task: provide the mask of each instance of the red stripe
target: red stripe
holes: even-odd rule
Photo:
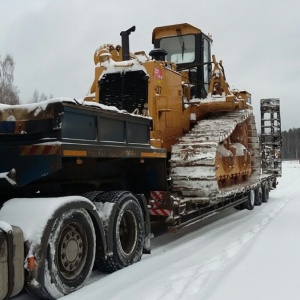
[[[51,150],[53,147],[54,146],[46,145],[48,146],[44,146],[44,148],[42,152],[43,155],[48,155]]]
[[[31,146],[21,146],[20,149],[20,154],[23,155],[57,155],[61,154],[61,149],[60,145],[33,145]]]
[[[166,217],[170,215],[171,215],[171,210],[161,209],[157,209],[151,208],[149,211],[150,214],[153,215],[166,216]]]
[[[37,151],[37,146],[32,146],[29,148],[28,155],[35,155],[36,149]]]
[[[162,200],[163,196],[163,192],[157,191],[151,191],[150,196],[151,194],[151,199],[156,200]]]

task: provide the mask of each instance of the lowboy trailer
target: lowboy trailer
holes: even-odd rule
[[[94,267],[106,272],[113,272],[139,261],[144,253],[150,253],[151,226],[158,221],[176,229],[229,208],[249,209],[268,201],[270,190],[277,187],[277,177],[281,177],[281,161],[280,154],[281,140],[279,99],[261,99],[261,143],[259,141],[251,104],[251,95],[245,91],[229,91],[222,62],[217,62],[214,56],[210,57],[210,38],[194,26],[185,23],[155,28],[153,32],[151,58],[143,52],[130,53],[128,37],[135,27],[121,33],[123,45],[104,44],[95,51],[95,79],[85,100],[57,98],[38,103],[23,105],[0,105],[0,300],[15,296],[24,288],[32,294],[44,298],[55,299],[74,292],[85,285]]]

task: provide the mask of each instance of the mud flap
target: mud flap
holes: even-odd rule
[[[14,226],[11,226],[11,230],[3,230],[0,225],[0,300],[7,299],[18,294],[22,290],[24,283],[24,242],[22,230],[18,227]],[[8,224],[4,227],[10,227]]]
[[[144,219],[145,225],[144,223],[145,229],[145,241],[143,249],[143,254],[151,254],[151,242],[150,244],[151,238],[152,237],[151,230],[150,217],[146,199],[144,195],[145,194],[138,194],[136,195],[138,199],[144,214]]]

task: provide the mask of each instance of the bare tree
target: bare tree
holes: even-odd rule
[[[40,102],[54,97],[52,96],[54,95],[50,94],[49,97],[44,93],[41,93],[41,95],[37,89],[36,88],[31,99],[29,99],[29,102],[32,103]]]
[[[14,70],[15,64],[13,58],[10,54],[7,54],[2,61],[1,56],[0,57],[0,103],[11,104],[19,104],[19,92],[18,87],[13,84],[14,76]]]

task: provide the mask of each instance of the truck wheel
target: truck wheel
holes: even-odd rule
[[[255,195],[255,204],[256,206],[260,206],[262,203],[262,197],[263,197],[262,193],[262,189],[260,186],[257,190],[256,188]]]
[[[269,183],[267,182],[265,183],[264,184],[262,190],[263,194],[262,192],[262,202],[267,203],[269,199]]]
[[[243,202],[244,208],[245,208],[249,210],[253,210],[254,209],[255,201],[255,194],[254,190],[251,190],[248,194],[248,199],[244,204]]]
[[[92,221],[89,215],[85,209],[74,209],[64,213],[55,221],[49,237],[47,251],[47,258],[45,264],[45,289],[54,299],[70,293],[81,288],[89,277],[94,263],[95,255],[95,233]]]
[[[140,260],[142,256],[145,236],[144,221],[143,213],[138,201],[130,192],[110,192],[102,195],[102,200],[106,198],[105,202],[109,202],[114,203],[118,206],[115,214],[110,216],[114,219],[109,223],[113,225],[107,230],[112,230],[112,235],[113,255],[105,260],[97,261],[97,265],[102,271],[110,273],[128,266]]]

